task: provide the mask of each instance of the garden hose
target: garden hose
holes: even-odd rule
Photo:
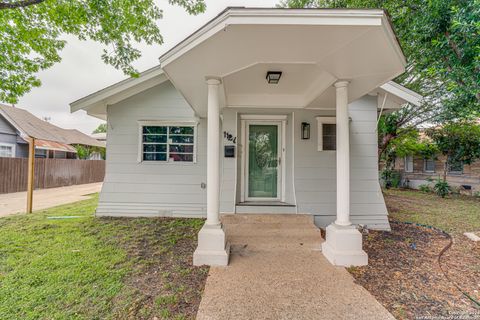
[[[443,234],[449,241],[449,242],[440,252],[437,258],[437,260],[440,269],[444,275],[447,280],[463,295],[479,307],[480,307],[480,302],[471,296],[466,292],[454,281],[450,278],[443,268],[441,262],[441,258],[447,250],[448,251],[452,246],[453,244],[453,239],[451,235],[445,231],[436,227],[428,225],[416,223],[408,222],[394,221],[390,221],[391,223],[398,224],[414,225],[417,226],[430,229]]]

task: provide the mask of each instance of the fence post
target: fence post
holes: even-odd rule
[[[34,176],[35,154],[35,138],[31,137],[30,136],[28,140],[29,144],[28,165],[27,191],[27,213],[32,213],[33,203],[33,198],[34,180]]]

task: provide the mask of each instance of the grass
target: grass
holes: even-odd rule
[[[208,269],[192,267],[190,259],[196,242],[195,236],[202,224],[201,219],[175,219],[169,218],[147,219],[106,219],[94,218],[93,214],[98,200],[96,194],[91,199],[29,214],[0,218],[0,319],[122,319],[175,318],[179,319],[192,318],[196,311]],[[48,219],[56,216],[78,216],[70,219]]]
[[[465,232],[480,231],[480,199],[470,196],[456,195],[452,195],[445,198],[441,198],[433,193],[427,193],[414,190],[389,189],[384,191],[385,197],[391,218],[401,221],[406,221],[434,226],[454,234],[459,234]]]

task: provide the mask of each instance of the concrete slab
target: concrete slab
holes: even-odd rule
[[[344,268],[332,266],[323,256],[320,250],[322,241],[320,231],[313,223],[312,216],[302,215],[231,215],[222,217],[228,240],[232,246],[229,267],[211,267],[197,316],[199,320],[210,319],[366,319],[395,319],[365,288],[355,284],[352,277]]]
[[[86,184],[46,189],[35,190],[33,196],[33,210],[39,210],[87,199],[89,194],[100,192],[103,183],[93,183],[91,184]],[[26,210],[26,192],[17,192],[19,193],[0,194],[0,217],[18,213],[24,213]]]

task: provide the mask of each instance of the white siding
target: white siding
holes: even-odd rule
[[[353,223],[364,224],[371,228],[382,229],[389,229],[387,211],[378,181],[377,156],[377,141],[376,126],[377,106],[375,97],[365,96],[349,105],[350,127],[351,173],[351,219]],[[317,128],[315,120],[315,115],[326,116],[335,116],[335,113],[307,111],[295,111],[295,165],[294,170],[297,205],[299,213],[309,213],[315,215],[315,221],[317,225],[324,226],[334,221],[336,212],[336,153],[331,151],[317,151]],[[300,140],[301,122],[309,122],[311,126],[311,140]]]
[[[241,137],[240,114],[282,114],[288,116],[286,132],[287,141],[286,160],[286,202],[297,206],[297,212],[315,215],[315,221],[320,226],[325,226],[335,220],[336,208],[336,151],[317,151],[317,135],[316,116],[336,116],[334,111],[324,111],[289,109],[266,109],[228,108],[223,110],[223,130],[237,137],[236,150],[237,159],[223,159],[223,182],[221,192],[221,212],[234,212],[235,203],[239,201],[240,197]],[[366,225],[371,228],[382,229],[389,229],[387,211],[378,181],[377,158],[377,138],[376,129],[377,103],[375,97],[366,96],[349,105],[351,156],[351,217],[353,222]],[[310,140],[302,140],[300,136],[302,122],[310,123],[311,136]],[[224,139],[224,145],[233,144]]]
[[[169,81],[157,86],[108,108],[107,161],[107,171],[97,214],[102,215],[147,216],[157,215],[168,216],[205,216],[206,204],[206,190],[201,188],[201,184],[206,182],[206,119],[201,119],[198,127],[197,146],[197,163],[137,163],[139,136],[137,120],[150,120],[193,119],[195,114]],[[287,114],[286,139],[286,158],[285,201],[296,206],[297,212],[315,215],[317,225],[324,226],[335,220],[336,192],[335,151],[317,151],[317,135],[316,116],[334,116],[334,111],[323,111],[292,109],[267,109],[225,108],[222,112],[221,149],[221,185],[220,206],[221,212],[232,213],[240,199],[241,128],[239,114]],[[376,120],[377,106],[375,97],[366,96],[349,105],[351,153],[351,211],[353,223],[365,224],[372,228],[389,229],[387,212],[378,181]],[[310,122],[311,138],[305,141],[300,138],[301,122]],[[224,158],[223,146],[236,145],[236,158]],[[224,130],[236,138],[235,144],[223,137]]]
[[[138,163],[139,141],[139,120],[177,120],[182,119],[189,120],[194,119],[193,111],[183,98],[169,81],[134,96],[115,105],[108,106],[108,124],[106,174],[96,215],[123,216],[204,216],[206,205],[206,189],[201,189],[201,184],[206,182],[206,121],[200,120],[197,132],[197,163],[164,163],[156,162]]]

